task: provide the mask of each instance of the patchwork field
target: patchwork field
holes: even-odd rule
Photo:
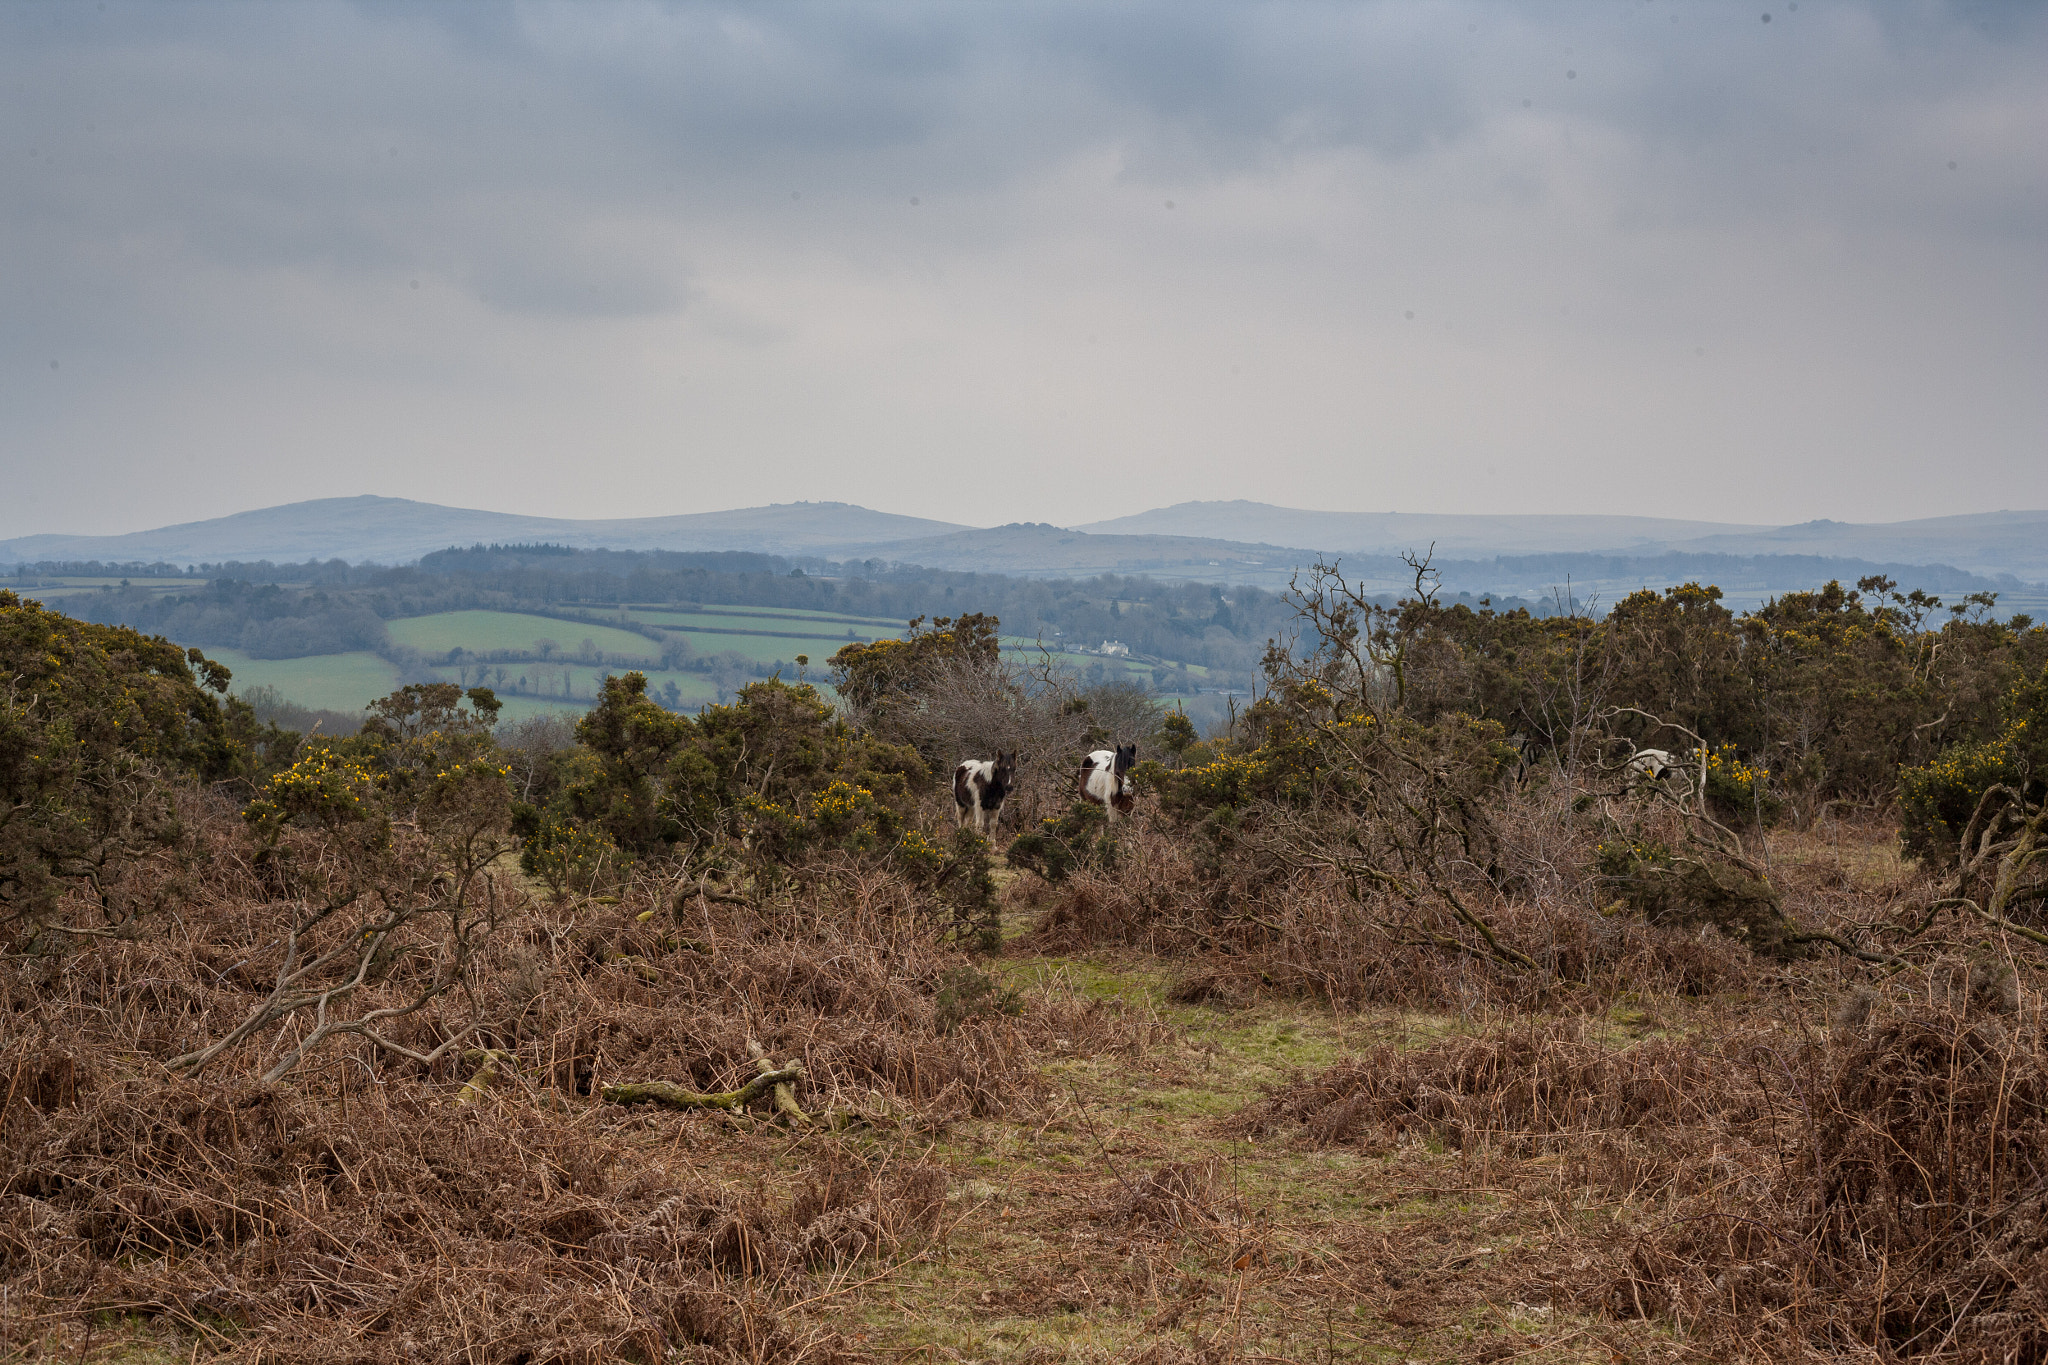
[[[499,721],[501,727],[539,716],[560,715],[573,721],[582,717],[589,708],[584,702],[565,702],[551,699],[500,693],[499,698],[502,704]]]
[[[53,606],[63,599],[107,588],[126,586],[143,590],[157,596],[188,593],[205,586],[207,580],[186,578],[129,578],[98,576],[58,576],[34,579],[30,584],[17,580],[0,580],[0,585],[14,589],[23,596]]]
[[[828,625],[854,628],[863,635],[898,635],[904,624],[895,620],[811,610],[719,604],[703,604],[695,607],[660,606],[634,606],[627,608],[635,618],[660,623],[686,626],[699,623],[710,625],[731,624],[744,626],[753,621]]]
[[[468,686],[491,685],[505,702],[507,721],[560,710],[578,714],[595,700],[605,674],[633,667],[648,674],[651,694],[686,711],[718,701],[742,678],[659,668],[661,644],[630,629],[521,612],[465,610],[387,621],[390,642],[425,656],[432,677]],[[668,639],[686,641],[697,656],[734,656],[755,668],[779,669],[785,678],[803,677],[828,691],[829,658],[848,643],[902,637],[904,623],[825,612],[712,603],[691,607],[632,606],[608,611],[625,622],[654,626]],[[235,690],[268,685],[297,705],[356,713],[406,680],[400,668],[368,650],[284,659],[256,659],[237,649],[206,647],[206,653],[232,669]],[[1132,660],[1056,651],[1063,666],[1104,679],[1155,684],[1155,664]],[[93,592],[119,581],[78,578],[46,590],[50,598]],[[474,655],[513,654],[504,664],[447,665],[441,662],[456,647]],[[1000,640],[1007,655],[1033,654],[1042,647],[1036,638],[1006,634]],[[575,661],[586,641],[614,662],[600,665]],[[192,591],[192,580],[142,581],[152,589]],[[1192,686],[1206,681],[1208,669],[1190,664],[1183,675]],[[545,640],[550,659],[535,658]],[[794,661],[800,653],[810,662],[801,670]]]
[[[507,676],[501,683],[494,668],[481,682],[494,688],[502,699],[526,696],[539,701],[583,707],[593,703],[606,676],[634,670],[647,676],[649,693],[658,700],[680,709],[695,710],[698,706],[719,700],[719,683],[714,677],[700,672],[637,667],[537,664],[506,664]],[[807,679],[828,692],[819,669],[812,668]],[[448,681],[460,681],[455,670],[443,669],[437,672]],[[785,678],[794,681],[800,671],[790,664],[784,671]],[[669,698],[666,689],[673,683],[676,696]]]
[[[383,658],[368,651],[280,660],[256,660],[237,650],[208,647],[204,653],[232,670],[231,690],[237,693],[254,686],[274,687],[289,701],[306,707],[359,713],[368,703],[395,690],[402,683],[399,670]]]
[[[502,651],[535,651],[540,641],[553,641],[552,653],[576,653],[586,638],[605,654],[651,659],[659,657],[659,648],[646,637],[616,628],[521,613],[477,610],[453,612],[390,621],[386,628],[393,643],[431,654],[444,654],[456,647],[475,653]]]
[[[678,630],[675,634],[686,640],[699,655],[731,653],[755,663],[792,662],[797,654],[804,653],[821,673],[832,654],[853,641],[842,637],[790,635],[720,634]]]

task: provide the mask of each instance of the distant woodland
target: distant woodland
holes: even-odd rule
[[[1283,630],[1293,613],[1274,592],[1109,575],[1085,580],[1042,580],[875,564],[841,565],[740,552],[700,553],[585,551],[543,546],[478,547],[437,552],[408,567],[355,566],[339,561],[298,565],[231,563],[198,565],[191,592],[165,591],[162,579],[185,574],[171,565],[40,564],[23,568],[18,581],[52,574],[120,576],[130,581],[64,600],[66,612],[93,623],[125,625],[192,645],[239,649],[256,658],[295,658],[359,650],[404,653],[387,639],[386,621],[458,610],[518,611],[598,622],[594,613],[627,605],[711,603],[820,611],[892,622],[970,610],[1000,616],[1007,634],[1048,641],[1123,642],[1133,652],[1210,668],[1217,686],[1248,683],[1267,640]]]

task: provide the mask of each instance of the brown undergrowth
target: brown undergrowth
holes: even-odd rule
[[[30,1350],[103,1313],[141,1314],[214,1351],[273,1360],[655,1361],[679,1358],[834,1359],[845,1346],[823,1321],[790,1310],[927,1247],[941,1233],[947,1178],[922,1155],[945,1125],[972,1116],[1031,1115],[1047,1095],[1033,1057],[1055,1035],[1069,1054],[1116,1043],[1126,1030],[1114,1009],[1040,995],[999,1009],[939,1004],[974,969],[907,913],[897,887],[848,872],[810,888],[822,901],[741,904],[647,877],[605,900],[534,901],[511,874],[496,872],[508,910],[465,988],[389,1025],[392,1040],[421,1052],[473,1030],[430,1067],[352,1037],[334,1037],[279,1084],[253,1081],[308,1023],[297,1017],[227,1052],[195,1078],[167,1075],[162,1060],[230,1030],[268,990],[282,953],[278,925],[291,908],[270,903],[238,822],[215,811],[179,860],[162,860],[154,875],[179,879],[174,912],[149,918],[132,935],[6,957],[0,987],[0,1346]],[[659,1114],[597,1102],[599,1084],[655,1077],[702,1089],[733,1088],[765,1057],[802,1063],[813,1128],[787,1132],[759,1118]],[[358,1009],[404,996],[405,962],[364,987]]]
[[[871,1167],[827,1153],[789,1190],[736,1191],[679,1160],[639,1161],[618,1120],[566,1125],[531,1107],[484,1103],[452,1112],[429,1095],[370,1089],[342,1111],[276,1087],[134,1082],[106,1087],[30,1127],[35,1148],[0,1200],[0,1254],[20,1316],[10,1332],[85,1306],[161,1315],[209,1343],[282,1360],[442,1359],[599,1361],[668,1359],[672,1347],[780,1359],[833,1357],[830,1334],[789,1332],[774,1311],[818,1273],[868,1254],[913,1249],[933,1232],[944,1195],[944,1176],[927,1166]]]
[[[1577,1228],[1514,1285],[1523,1296],[1548,1295],[1606,1315],[1664,1319],[1706,1350],[1773,1359],[1800,1353],[1895,1360],[2041,1361],[2048,1349],[2048,1049],[2037,997],[1969,987],[1972,972],[1940,966],[1882,996],[1854,996],[1825,1033],[1759,1025],[1618,1044],[1594,1021],[1514,1019],[1500,1028],[1407,1051],[1384,1046],[1285,1088],[1232,1121],[1237,1131],[1262,1136],[1291,1128],[1302,1142],[1386,1152],[1430,1141],[1493,1161],[1537,1163],[1555,1206],[1578,1213]]]
[[[1555,982],[1468,954],[1394,944],[1341,889],[1243,857],[1205,865],[1200,844],[1142,818],[1121,829],[1118,861],[1055,886],[1006,874],[1006,903],[1037,926],[1004,957],[974,960],[942,947],[901,886],[855,861],[819,864],[779,899],[644,875],[604,899],[532,900],[503,872],[507,913],[466,989],[392,1025],[394,1040],[424,1052],[470,1024],[475,1034],[430,1066],[336,1037],[276,1085],[252,1080],[293,1043],[289,1024],[174,1080],[161,1061],[233,1026],[276,973],[276,917],[229,824],[207,829],[185,864],[143,872],[183,881],[134,935],[6,958],[0,1002],[0,1356],[77,1359],[105,1314],[128,1315],[180,1360],[1027,1360],[2040,1360],[2048,1357],[2048,1049],[2032,945],[1989,941],[1953,917],[1909,938],[1927,887],[1877,850],[1887,830],[1781,834],[1765,852],[1788,915],[1903,957],[1895,969],[1823,951],[1772,961],[1707,927],[1659,927],[1607,908],[1572,827],[1530,828],[1457,883]],[[598,1086],[639,1078],[730,1090],[767,1059],[802,1062],[810,1126],[602,1104]],[[408,966],[398,961],[357,1008],[401,996]]]
[[[1179,997],[1188,1002],[1275,993],[1342,1007],[1403,1006],[1436,1009],[1600,1009],[1628,994],[1706,995],[1742,985],[1756,968],[1744,946],[1714,931],[1650,923],[1617,910],[1594,868],[1597,827],[1570,814],[1566,792],[1504,791],[1488,860],[1451,864],[1446,881],[1512,951],[1525,955],[1534,967],[1504,971],[1443,903],[1418,912],[1387,889],[1253,850],[1242,837],[1142,822],[1123,828],[1114,864],[1078,870],[1057,887],[1022,883],[1009,891],[1014,905],[1038,917],[1030,942],[1046,951],[1074,951],[1090,945],[1143,949],[1187,962]]]

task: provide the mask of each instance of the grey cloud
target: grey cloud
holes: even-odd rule
[[[1587,471],[1676,431],[1647,457],[1680,469],[1716,444],[1760,446],[1772,431],[1799,430],[1825,471],[1789,493],[1785,516],[1859,514],[1825,501],[1847,483],[1852,451],[1911,467],[1904,432],[1965,430],[1985,479],[2048,433],[2048,417],[2019,377],[2037,363],[2048,312],[2048,20],[2042,6],[1804,1],[916,6],[890,4],[46,4],[0,6],[0,457],[49,467],[53,451],[188,451],[200,468],[248,431],[294,433],[294,412],[320,412],[337,449],[405,444],[499,415],[537,481],[554,477],[541,446],[589,424],[623,459],[666,460],[675,442],[759,459],[727,460],[704,488],[735,499],[846,496],[960,520],[1069,519],[1061,487],[1139,501],[1146,461],[1180,450],[1187,476],[1241,481],[1184,496],[1414,497],[1401,459],[1368,468],[1344,451],[1433,451],[1434,468],[1576,460]],[[961,478],[957,450],[970,441],[1054,475],[1023,492]],[[53,474],[39,486],[48,507],[93,507]],[[2002,501],[2048,498],[2048,476],[2019,474]],[[50,529],[36,510],[0,513],[0,533]],[[791,472],[757,497],[746,480],[783,460]],[[871,487],[825,482],[874,462]]]

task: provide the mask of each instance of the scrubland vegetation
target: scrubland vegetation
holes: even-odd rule
[[[1871,581],[1786,597],[1738,619],[1697,584],[1629,597],[1603,618],[1494,613],[1414,595],[1382,607],[1325,567],[1301,579],[1254,701],[1207,734],[1136,686],[1095,684],[1002,649],[994,615],[945,616],[817,662],[836,699],[790,678],[755,681],[692,717],[658,704],[643,673],[614,673],[586,717],[505,720],[490,688],[416,683],[379,701],[360,733],[333,739],[259,723],[217,663],[0,595],[0,1350],[25,1359],[357,1361],[974,1360],[2040,1360],[2048,1357],[2048,914],[2048,630]],[[993,842],[952,828],[950,764],[1017,748],[1025,781]],[[1079,753],[1130,739],[1142,746],[1137,817],[1115,825],[1069,796]],[[1628,764],[1642,748],[1668,750],[1684,774],[1646,782]]]

